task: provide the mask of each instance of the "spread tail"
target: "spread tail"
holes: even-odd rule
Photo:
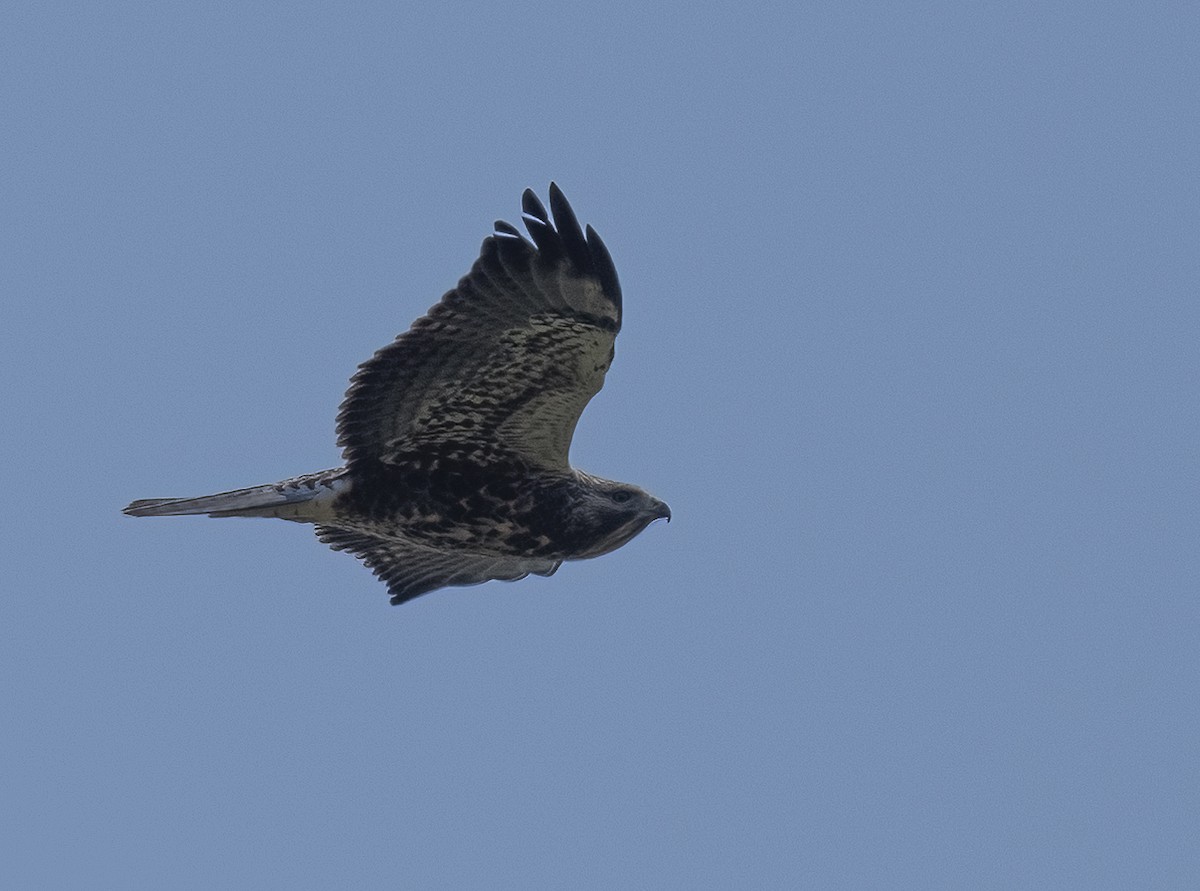
[[[346,488],[340,469],[307,475],[273,484],[250,487],[211,495],[188,498],[161,498],[136,500],[123,509],[125,514],[138,517],[153,516],[207,515],[213,517],[274,517],[312,523],[325,515],[328,502]]]

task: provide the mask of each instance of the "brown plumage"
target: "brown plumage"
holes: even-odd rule
[[[552,574],[563,561],[597,556],[619,548],[657,518],[671,518],[668,506],[639,488],[574,471],[567,458],[574,429],[587,402],[603,385],[621,325],[621,292],[612,258],[593,228],[582,229],[560,189],[550,184],[551,216],[530,189],[523,195],[523,218],[533,243],[506,222],[497,222],[469,273],[406,332],[358,368],[338,415],[337,431],[346,466],[269,485],[191,499],[153,499],[132,502],[124,511],[135,516],[195,515],[275,517],[316,524],[317,537],[334,548],[355,554],[387,584],[395,604],[441,587]]]

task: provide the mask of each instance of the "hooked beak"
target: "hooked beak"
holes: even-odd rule
[[[669,524],[672,516],[670,508],[665,502],[655,499],[652,504],[651,509],[655,519],[666,519]]]

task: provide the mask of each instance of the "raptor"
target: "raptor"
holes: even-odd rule
[[[497,221],[468,274],[408,330],[358,368],[339,411],[336,428],[345,466],[269,484],[200,497],[135,500],[123,512],[133,516],[269,517],[314,524],[319,540],[356,556],[386,584],[395,605],[439,588],[553,574],[564,561],[600,556],[620,548],[657,519],[672,517],[668,505],[636,486],[605,479],[571,468],[568,452],[581,412],[603,385],[622,320],[621,290],[610,253],[591,226],[583,230],[560,188],[550,184],[550,213],[530,189],[523,194],[523,219],[529,239],[507,222]]]

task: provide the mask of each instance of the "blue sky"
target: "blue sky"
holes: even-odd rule
[[[1200,317],[1197,14],[1184,4],[461,4],[416,10],[392,3],[183,5],[25,3],[1,28],[0,240],[4,597],[0,599],[0,883],[7,887],[902,888],[1193,887],[1200,878],[1200,668],[1197,351]],[[425,310],[466,271],[495,218],[518,220],[520,191],[554,180],[611,247],[625,290],[626,320],[606,387],[584,414],[572,451],[578,467],[645,486],[671,503],[675,516],[609,557],[565,566],[554,578],[442,591],[395,609],[367,570],[290,523],[128,519],[118,512],[131,498],[202,494],[337,465],[332,420],[352,370]]]

